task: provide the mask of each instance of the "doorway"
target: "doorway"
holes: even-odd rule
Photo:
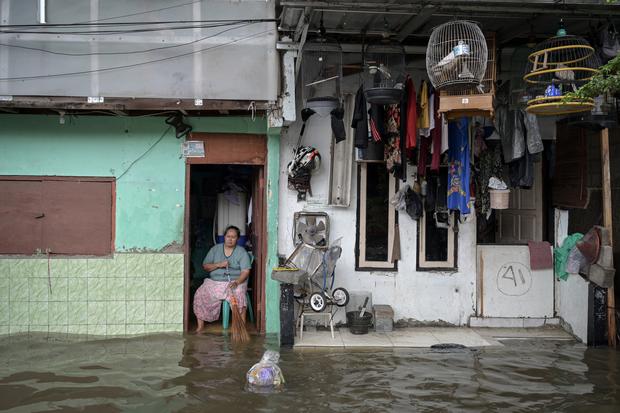
[[[245,248],[251,252],[253,259],[248,285],[248,290],[255,323],[247,324],[250,330],[263,335],[265,328],[265,256],[267,248],[266,214],[264,177],[267,150],[265,135],[210,133],[192,133],[192,141],[203,141],[205,156],[186,158],[184,242],[185,264],[184,311],[184,331],[192,331],[196,326],[196,319],[193,310],[193,299],[195,290],[199,287],[206,274],[201,270],[201,263],[209,249],[217,240],[218,224],[216,211],[220,211],[220,230],[231,224],[239,227],[244,238]],[[243,193],[243,205],[236,204],[238,193]],[[213,326],[217,329],[218,321]]]

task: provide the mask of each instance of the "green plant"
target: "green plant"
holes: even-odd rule
[[[572,92],[565,95],[565,100],[578,98],[582,99],[593,98],[604,94],[615,95],[620,94],[620,54],[612,59],[607,63],[599,68],[599,72],[593,76],[591,80],[579,88],[576,92]]]

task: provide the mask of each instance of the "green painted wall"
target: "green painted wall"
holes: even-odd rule
[[[279,177],[280,162],[279,161],[279,152],[281,128],[270,128],[267,132],[267,147],[268,155],[266,176],[267,178],[266,194],[267,204],[267,234],[268,240],[266,264],[266,277],[265,294],[266,308],[265,312],[266,316],[266,334],[280,334],[280,315],[279,311],[280,295],[280,286],[278,282],[271,279],[271,269],[278,265],[277,249],[278,231]]]
[[[183,229],[185,178],[184,160],[181,156],[181,141],[175,138],[173,131],[169,131],[149,152],[148,149],[160,139],[167,128],[164,122],[165,117],[132,117],[89,116],[65,117],[65,124],[59,124],[59,116],[29,115],[2,115],[0,119],[0,175],[23,175],[112,176],[117,177],[116,231],[116,251],[157,251],[171,244],[182,244]],[[266,122],[263,118],[251,119],[244,117],[190,118],[195,131],[203,132],[266,133]]]

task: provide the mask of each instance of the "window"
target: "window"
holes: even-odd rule
[[[418,254],[417,265],[418,269],[457,269],[456,256],[457,244],[454,229],[453,215],[449,215],[446,209],[447,168],[441,167],[438,175],[427,177],[429,195],[425,201],[435,203],[430,208],[426,207],[418,222]]]
[[[386,171],[385,163],[361,163],[358,167],[358,206],[357,223],[358,233],[356,247],[356,270],[370,270],[379,269],[394,270],[398,267],[393,257],[393,251],[397,217],[396,211],[389,202],[396,191],[396,179]]]
[[[5,235],[0,238],[0,254],[30,254],[50,252],[55,254],[96,255],[106,255],[112,253],[114,237],[114,178],[50,177],[32,177],[0,177],[0,233]]]

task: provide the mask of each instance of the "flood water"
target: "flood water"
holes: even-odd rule
[[[0,342],[0,410],[15,412],[87,411],[98,412],[130,411],[135,412],[390,412],[421,411],[586,412],[620,412],[619,372],[620,362],[617,353],[606,348],[589,348],[570,341],[514,340],[504,342],[505,347],[443,351],[427,349],[351,350],[305,350],[281,349],[280,365],[286,380],[284,391],[276,394],[254,394],[244,390],[246,371],[259,360],[264,350],[276,348],[269,340],[253,337],[252,342],[241,348],[232,347],[227,337],[217,335],[185,336],[178,334],[163,334],[124,339],[89,340],[41,335],[1,337]]]

